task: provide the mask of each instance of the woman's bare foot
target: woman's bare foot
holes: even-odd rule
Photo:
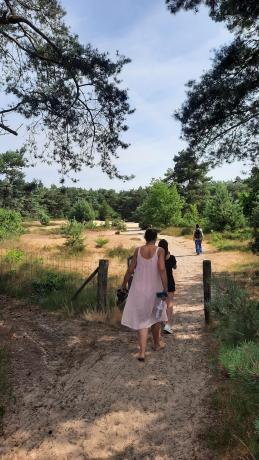
[[[164,342],[160,341],[161,342],[157,345],[154,345],[153,348],[154,351],[159,351],[165,348],[166,344]]]

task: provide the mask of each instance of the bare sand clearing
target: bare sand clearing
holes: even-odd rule
[[[10,345],[14,401],[8,410],[4,420],[4,434],[1,440],[0,456],[2,460],[202,460],[213,460],[215,454],[207,449],[204,439],[204,434],[211,420],[208,407],[211,378],[208,362],[207,344],[208,338],[204,326],[202,298],[202,259],[209,256],[218,270],[221,259],[226,264],[224,254],[194,255],[192,242],[184,239],[169,237],[173,252],[178,258],[178,269],[176,275],[177,289],[173,336],[165,336],[166,348],[159,352],[153,352],[149,342],[149,353],[145,363],[139,363],[134,356],[136,349],[135,334],[119,327],[77,319],[66,320],[57,314],[45,312],[17,301],[0,299],[3,303],[1,323],[2,330]]]

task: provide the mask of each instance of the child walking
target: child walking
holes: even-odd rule
[[[170,254],[168,247],[168,241],[162,238],[159,242],[158,246],[164,249],[165,253],[165,264],[167,275],[168,285],[167,308],[167,314],[168,320],[164,327],[164,332],[171,334],[173,333],[172,325],[173,317],[173,305],[174,293],[176,289],[175,286],[175,281],[173,275],[173,269],[177,269],[177,264],[175,256]]]

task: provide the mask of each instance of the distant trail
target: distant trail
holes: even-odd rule
[[[168,237],[172,251],[179,259],[175,278],[177,287],[174,336],[164,336],[168,347],[162,352],[152,352],[150,343],[146,364],[139,363],[134,356],[136,349],[135,333],[102,324],[76,320],[65,320],[56,315],[31,308],[19,302],[5,302],[3,310],[3,327],[12,327],[11,354],[13,361],[13,377],[16,402],[8,413],[5,420],[5,433],[0,450],[2,460],[84,460],[213,460],[213,456],[204,445],[202,434],[209,424],[209,416],[207,403],[210,377],[202,301],[202,256],[193,256],[193,243],[182,238]]]

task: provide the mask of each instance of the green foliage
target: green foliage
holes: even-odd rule
[[[67,247],[70,253],[75,254],[79,253],[84,251],[85,247],[84,239],[81,236],[81,234],[79,234],[75,232],[75,233],[68,236],[67,235],[67,240],[65,243],[65,247]]]
[[[179,194],[175,185],[169,187],[162,181],[155,181],[150,188],[147,198],[137,210],[137,214],[141,228],[146,228],[151,225],[155,227],[162,227],[179,224],[181,220],[181,212],[183,205],[183,201]]]
[[[256,0],[166,0],[170,10],[175,14],[181,9],[187,10],[192,9],[196,11],[199,5],[206,4],[209,8],[211,17],[216,21],[225,21],[230,29],[234,31],[233,41],[229,44],[216,51],[212,68],[203,74],[198,82],[194,81],[188,82],[187,99],[176,114],[176,118],[181,122],[183,135],[189,144],[201,157],[209,158],[214,165],[225,160],[229,162],[234,159],[248,159],[255,163],[258,155],[257,128],[258,119],[257,106],[258,76],[259,72],[257,58],[257,24],[259,11],[258,4]]]
[[[20,213],[6,209],[4,209],[0,208],[0,240],[5,239],[22,234],[23,232],[22,221]]]
[[[46,270],[41,272],[41,277],[40,275],[39,279],[34,279],[32,282],[32,288],[34,292],[40,296],[44,296],[54,291],[60,291],[64,290],[67,279],[67,276],[51,270]]]
[[[127,226],[125,222],[119,219],[117,219],[112,221],[112,228],[113,226],[116,230],[124,232],[127,230]]]
[[[245,226],[245,220],[240,203],[234,202],[229,193],[225,184],[221,183],[215,183],[214,193],[209,199],[206,205],[205,216],[208,222],[207,227],[211,229],[220,231],[229,230],[233,230]]]
[[[211,306],[213,316],[216,321],[216,334],[219,340],[219,360],[220,368],[230,377],[224,381],[221,377],[221,383],[214,396],[215,407],[220,415],[218,423],[211,427],[209,435],[210,441],[217,449],[221,446],[228,448],[235,446],[237,438],[248,447],[255,458],[258,458],[259,452],[257,427],[259,400],[259,385],[258,381],[259,373],[259,306],[258,301],[250,299],[248,292],[242,289],[229,277],[214,279]]]
[[[103,227],[104,228],[107,230],[111,229],[111,225],[110,221],[106,219],[104,224]]]
[[[164,181],[169,185],[175,184],[180,194],[185,200],[187,207],[187,212],[193,204],[201,210],[203,210],[205,201],[207,189],[206,186],[210,179],[207,175],[209,167],[208,163],[202,162],[204,163],[199,162],[196,153],[190,149],[179,152],[173,159],[174,163],[174,167],[167,170],[166,172]]]
[[[211,231],[210,235],[206,236],[208,242],[212,243],[218,250],[223,251],[233,251],[237,250],[242,251],[249,251],[249,246],[248,242],[252,239],[252,231],[248,228],[240,229],[232,232],[228,231],[224,231],[223,233],[215,232]]]
[[[17,298],[26,299],[34,305],[37,304],[45,309],[62,311],[71,315],[77,315],[86,312],[96,312],[97,290],[95,282],[91,282],[85,287],[76,300],[72,304],[71,300],[76,291],[82,284],[85,278],[76,273],[70,272],[64,272],[44,266],[43,261],[38,259],[25,258],[24,263],[19,264],[16,271],[11,270],[9,264],[2,262],[1,266],[0,289],[0,293]],[[108,285],[108,311],[111,311],[115,306],[115,297],[114,293],[118,283],[118,279],[110,278]],[[0,352],[0,407],[1,405],[1,375],[3,369],[3,376],[4,372],[1,360],[1,349]],[[88,276],[91,273],[85,273],[84,276]]]
[[[43,211],[41,211],[39,215],[39,220],[42,225],[45,226],[49,225],[50,221],[50,217]]]
[[[60,228],[60,233],[65,236],[68,236],[76,234],[81,234],[83,231],[85,227],[83,223],[77,222],[75,219],[70,221],[69,220],[68,224],[62,225]]]
[[[114,210],[112,208],[107,202],[105,199],[101,204],[101,205],[99,209],[99,218],[101,221],[105,221],[110,219],[111,218],[116,214]]]
[[[211,307],[212,310],[216,315],[219,325],[217,329],[217,333],[221,340],[229,344],[237,344],[242,341],[256,340],[259,338],[258,334],[259,328],[259,314],[258,301],[250,299],[246,291],[241,288],[229,277],[221,278],[215,279]]]
[[[64,235],[67,239],[65,243],[65,247],[68,248],[71,253],[75,253],[76,254],[83,251],[85,248],[84,238],[82,237],[82,233],[85,228],[84,224],[83,224],[79,222],[74,219],[74,220],[70,221],[67,225],[62,226],[60,231],[62,235]]]
[[[98,238],[95,240],[96,246],[97,248],[101,248],[106,245],[109,241],[108,239],[102,238]]]
[[[78,172],[85,166],[99,165],[108,176],[127,180],[130,176],[121,176],[113,161],[120,149],[125,149],[128,145],[122,139],[123,133],[127,130],[126,119],[132,112],[129,105],[127,90],[122,88],[119,76],[123,68],[130,61],[117,53],[113,59],[105,52],[100,52],[88,43],[84,45],[79,42],[76,34],[72,33],[64,21],[65,12],[58,0],[34,0],[33,2],[21,1],[15,2],[15,9],[7,8],[5,17],[1,17],[1,25],[7,33],[1,39],[0,60],[0,77],[2,94],[9,94],[13,104],[9,104],[3,97],[1,110],[2,116],[0,128],[1,134],[5,133],[19,135],[11,126],[16,113],[26,121],[28,134],[26,145],[28,152],[36,157],[58,162],[62,174],[68,174],[71,170]],[[43,142],[42,150],[37,144],[38,135],[43,132],[48,142]],[[27,25],[20,35],[21,18]],[[0,9],[5,12],[6,2],[0,1]]]
[[[88,222],[84,222],[84,224],[83,224],[85,229],[90,230],[97,230],[99,229],[99,225],[98,227],[97,225],[94,221],[90,221]]]
[[[187,207],[181,222],[183,226],[191,227],[193,229],[197,223],[201,223],[200,224],[202,227],[201,218],[199,214],[198,209],[196,204],[191,204]]]
[[[24,251],[18,248],[15,248],[11,249],[6,253],[5,258],[6,261],[11,264],[16,264],[20,262],[24,259],[25,255]]]
[[[108,250],[107,252],[107,256],[110,257],[117,257],[121,260],[122,260],[126,261],[128,257],[133,255],[135,251],[135,247],[131,248],[124,248],[122,245],[118,246]]]
[[[239,377],[252,379],[259,378],[259,344],[251,341],[247,342],[243,342],[239,345],[235,347],[231,347],[225,346],[221,347],[219,355],[219,361],[222,366],[226,369],[231,378]]]
[[[92,222],[95,218],[95,213],[93,209],[89,203],[87,201],[81,200],[82,201],[78,201],[73,209],[70,214],[70,220],[74,219],[79,222]]]

